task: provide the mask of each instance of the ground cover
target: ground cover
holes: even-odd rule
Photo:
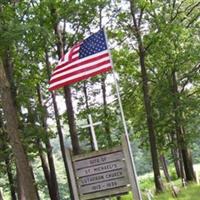
[[[172,193],[169,187],[166,190],[163,194],[153,195],[155,196],[151,199],[154,200],[176,200],[174,199],[181,200],[199,200],[200,198],[200,185],[198,185],[195,183],[194,183],[186,186],[185,188],[177,186],[180,188],[180,193],[179,193],[177,198],[173,197],[172,194]],[[131,193],[122,197],[121,196],[121,200],[132,200],[132,196]],[[148,200],[147,195],[147,193],[143,192],[142,191],[143,195],[143,200]]]

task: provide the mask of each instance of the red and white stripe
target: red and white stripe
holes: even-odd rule
[[[70,50],[68,54],[66,54],[64,60],[59,62],[60,63],[56,66],[55,70],[52,75],[50,81],[50,86],[49,91],[54,90],[64,86],[72,84],[79,81],[84,80],[95,75],[109,71],[112,67],[110,56],[108,50],[103,51],[81,59],[79,59],[79,54],[80,44],[75,46]]]

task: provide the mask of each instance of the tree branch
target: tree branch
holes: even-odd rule
[[[185,9],[185,13],[190,8],[190,10],[186,13],[186,16],[180,21],[183,22],[193,11],[194,9],[200,5],[200,2],[197,3],[195,4],[194,5],[192,4],[188,6],[187,8]],[[192,5],[193,5],[193,6]],[[192,6],[192,7],[191,6]],[[191,7],[191,8],[190,7]]]
[[[187,25],[186,28],[188,28],[199,18],[200,14],[199,12]]]
[[[187,73],[183,75],[183,76],[180,80],[180,81],[185,79],[187,80],[183,81],[182,86],[182,88],[180,92],[181,93],[184,91],[186,86],[191,80],[192,75],[198,71],[199,69],[200,71],[200,63],[198,64],[194,67]]]
[[[138,21],[138,27],[142,26],[141,25],[142,18],[144,10],[144,8],[142,8],[140,12],[140,15]]]
[[[171,17],[170,22],[172,22],[176,19],[179,14],[185,12],[183,11],[179,11],[179,10],[184,2],[186,1],[184,0],[182,1],[181,1],[178,7],[177,6],[176,12],[174,16],[172,16],[173,15],[173,11],[172,11]],[[173,5],[173,9],[174,11],[175,7]]]

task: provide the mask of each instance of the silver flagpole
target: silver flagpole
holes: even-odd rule
[[[109,49],[110,59],[111,57],[112,72],[115,84],[117,95],[118,101],[119,103],[121,116],[124,128],[126,141],[128,146],[128,150],[130,155],[131,161],[134,177],[134,192],[133,197],[134,195],[135,200],[142,200],[142,197],[138,182],[137,176],[136,169],[134,162],[132,151],[129,138],[127,127],[124,114],[122,103],[120,95],[120,92],[119,87],[115,73],[112,59],[111,54]],[[106,40],[107,47],[108,47],[107,36],[105,30],[104,31],[104,32]]]

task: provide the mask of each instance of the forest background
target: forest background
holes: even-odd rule
[[[70,195],[67,172],[66,159],[64,151],[66,147],[71,147],[75,155],[95,149],[92,144],[89,130],[80,128],[81,125],[87,123],[88,114],[92,114],[94,121],[102,121],[102,125],[95,128],[100,149],[112,147],[119,144],[123,131],[116,94],[115,88],[110,74],[104,74],[59,90],[55,92],[48,92],[48,82],[51,72],[62,55],[67,52],[72,45],[90,35],[101,28],[105,28],[108,35],[114,66],[119,79],[121,96],[132,145],[138,176],[153,171],[153,181],[155,185],[155,192],[164,192],[164,179],[169,182],[175,177],[190,183],[195,180],[194,164],[200,162],[200,143],[199,139],[200,127],[200,66],[199,62],[200,42],[200,23],[199,16],[200,2],[196,0],[167,0],[163,1],[141,0],[93,0],[71,1],[57,0],[5,1],[1,0],[0,9],[0,131],[0,180],[1,195],[6,199],[35,199],[72,199]],[[168,170],[168,166],[173,166],[173,170]],[[161,167],[165,175],[161,176]]]

